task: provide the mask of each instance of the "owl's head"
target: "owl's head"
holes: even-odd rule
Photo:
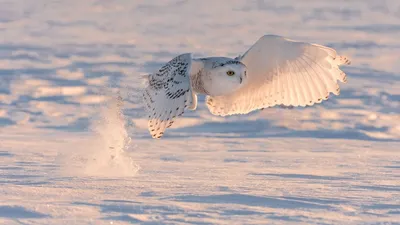
[[[202,77],[203,86],[208,95],[213,96],[218,96],[230,94],[234,92],[243,86],[246,82],[247,77],[246,66],[242,63],[240,61],[228,58],[216,57],[212,57],[206,59],[204,66],[204,73]]]

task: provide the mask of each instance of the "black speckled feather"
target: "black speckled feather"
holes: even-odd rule
[[[148,79],[148,83],[143,93],[144,104],[148,113],[148,128],[153,138],[161,138],[163,135],[166,129],[172,125],[176,117],[182,115],[185,109],[190,105],[191,105],[193,100],[190,85],[191,54],[183,54],[176,57],[163,66],[154,74],[149,75]]]

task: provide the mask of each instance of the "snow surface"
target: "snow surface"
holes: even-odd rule
[[[187,224],[357,224],[400,224],[400,1],[396,0],[306,0],[263,1],[259,0],[162,0],[84,0],[53,1],[45,0],[0,0],[0,224]],[[176,55],[192,51],[196,57],[211,56],[238,56],[264,34],[274,34],[330,46],[352,59],[352,65],[344,68],[348,76],[348,83],[341,86],[341,95],[332,97],[322,104],[311,107],[291,109],[272,108],[242,116],[222,117],[212,116],[201,102],[198,111],[185,113],[161,140],[152,140],[146,129],[146,122],[138,96],[141,75],[151,72]]]

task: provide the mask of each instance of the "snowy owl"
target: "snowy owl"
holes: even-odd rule
[[[334,49],[315,44],[295,41],[277,35],[266,35],[261,38],[242,55],[235,58],[218,57],[198,58],[193,58],[191,53],[182,54],[174,58],[163,66],[155,73],[145,76],[146,84],[143,93],[143,98],[148,116],[148,128],[153,138],[161,138],[167,128],[171,126],[177,116],[182,115],[185,109],[195,110],[197,106],[197,94],[206,94],[206,104],[210,112],[215,115],[224,116],[236,114],[246,114],[254,110],[280,105],[289,106],[309,106],[327,99],[330,93],[338,95],[340,91],[338,81],[346,83],[346,75],[338,66],[351,63],[346,57],[339,56]]]

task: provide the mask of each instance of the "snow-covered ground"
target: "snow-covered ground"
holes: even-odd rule
[[[300,0],[266,1],[258,0],[95,0],[0,0],[0,224],[189,224],[355,224],[400,223],[400,1],[396,0]],[[290,109],[272,108],[242,116],[220,117],[211,115],[201,102],[198,111],[185,113],[160,140],[151,139],[146,129],[146,123],[138,94],[140,76],[153,71],[176,55],[191,51],[196,56],[235,56],[242,53],[263,34],[274,34],[330,46],[352,59],[352,65],[343,69],[348,75],[348,84],[341,84],[341,94],[313,107]]]

